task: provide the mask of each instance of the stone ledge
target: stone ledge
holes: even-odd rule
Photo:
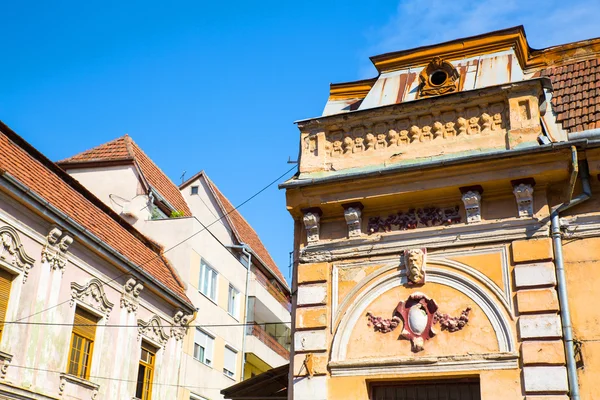
[[[550,238],[540,238],[538,239],[517,240],[512,243],[512,254],[514,263],[519,263],[536,261],[553,260],[553,252],[552,243]]]
[[[540,262],[542,263],[520,264],[515,266],[514,269],[515,284],[517,288],[547,286],[555,286],[557,282],[556,277],[554,263],[552,262]]]
[[[553,288],[545,288],[543,289],[520,290],[516,293],[518,313],[522,314],[524,313],[547,312],[555,312],[560,309],[556,290]]]
[[[537,392],[561,392],[566,393],[568,390],[567,368],[563,366],[525,366],[523,369],[523,381],[526,393]]]
[[[521,339],[556,338],[562,337],[562,327],[559,315],[553,314],[544,314],[542,315],[527,315],[519,317],[518,324]]]

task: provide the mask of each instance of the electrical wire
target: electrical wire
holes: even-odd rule
[[[131,328],[139,328],[139,325],[121,324],[88,324],[82,323],[78,324],[72,323],[37,322],[11,321],[0,321],[0,325],[7,325],[11,324],[16,325],[50,326],[65,326],[72,327],[76,326],[87,327],[91,326],[96,327],[100,326],[103,327],[118,328],[122,327]],[[251,326],[284,325],[291,324],[291,322],[269,322],[265,323],[248,323],[226,324],[207,324],[187,325],[184,327],[197,328],[233,327]],[[159,324],[151,326],[165,328],[172,328],[176,326],[172,325],[166,325]]]
[[[148,260],[138,265],[139,268],[158,258],[196,236],[208,228],[235,211],[259,195],[271,186],[296,168],[296,165],[279,176],[264,187],[234,208],[219,218],[218,218],[198,231],[167,249]],[[50,310],[71,301],[71,299],[64,300],[65,301],[37,312],[20,318],[14,322],[19,322],[23,320]],[[105,282],[99,279],[102,283],[102,287],[126,275],[130,274],[130,270],[125,272]]]

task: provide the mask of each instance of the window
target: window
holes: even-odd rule
[[[193,195],[197,195],[199,192],[199,187],[197,186],[191,186],[191,194]]]
[[[225,345],[224,361],[224,365],[223,370],[224,374],[229,377],[234,378],[235,374],[237,357],[237,352],[231,348]]]
[[[457,400],[480,400],[480,389],[478,380],[474,379],[459,379],[452,381],[426,382],[405,382],[397,384],[389,383],[373,384],[371,400],[404,400],[419,399],[442,400],[448,399]]]
[[[157,349],[144,342],[142,342],[140,359],[136,387],[136,398],[143,400],[147,400],[151,399],[155,361],[156,353]]]
[[[203,260],[201,260],[200,282],[199,283],[200,292],[210,298],[211,300],[216,301],[216,290],[217,272],[213,269]]]
[[[237,319],[238,318],[239,308],[239,304],[240,292],[231,285],[229,285],[228,300],[228,311],[233,317]]]
[[[72,332],[69,361],[68,366],[68,373],[84,379],[88,379],[91,365],[96,326],[98,319],[97,317],[78,307],[76,307],[74,320],[74,324]]]
[[[213,355],[214,339],[213,337],[198,329],[197,328],[195,333],[194,348],[194,358],[203,363],[210,366],[212,365]]]
[[[0,321],[5,321],[10,292],[13,276],[5,270],[0,270]],[[0,340],[4,329],[3,324],[0,324]]]

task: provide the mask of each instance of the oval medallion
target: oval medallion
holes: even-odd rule
[[[426,328],[428,322],[428,318],[427,313],[423,310],[421,305],[417,304],[411,307],[408,314],[408,324],[411,331],[418,335],[422,334]]]

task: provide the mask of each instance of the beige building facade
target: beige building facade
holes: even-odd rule
[[[0,329],[0,399],[68,399],[137,398],[141,399],[176,398],[179,377],[177,372],[182,358],[185,332],[196,313],[172,267],[157,247],[84,188],[5,125],[0,123],[0,320],[4,322]]]
[[[291,374],[288,390],[289,399],[536,399],[596,399],[598,388],[592,377],[600,373],[595,331],[591,327],[600,315],[592,300],[591,288],[600,277],[593,267],[597,265],[598,171],[597,161],[600,115],[596,111],[600,41],[590,40],[536,51],[528,46],[523,28],[519,27],[430,46],[371,57],[380,75],[373,79],[331,85],[330,96],[322,116],[297,122],[300,132],[299,174],[280,186],[286,189],[287,207],[295,221],[295,248],[297,260],[293,277],[293,339]]]
[[[289,289],[282,275],[255,232],[203,171],[195,175],[179,187],[173,184],[129,136],[124,136],[59,162],[60,166],[145,235],[163,247],[165,256],[174,267],[178,276],[185,284],[185,293],[197,309],[196,317],[183,342],[183,353],[179,369],[179,399],[222,399],[220,391],[244,379],[289,362],[290,328],[290,300]],[[252,266],[248,269],[248,259]]]

